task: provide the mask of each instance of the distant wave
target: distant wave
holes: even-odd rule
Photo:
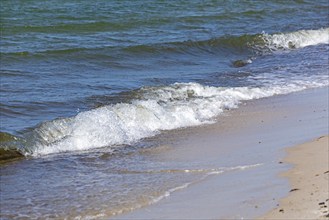
[[[226,36],[218,38],[215,38],[203,41],[190,41],[171,43],[160,47],[156,46],[147,47],[141,46],[137,47],[142,50],[154,52],[160,49],[174,52],[193,53],[195,49],[199,52],[207,52],[211,53],[217,51],[215,50],[231,49],[237,52],[245,50],[248,50],[256,52],[265,52],[277,50],[282,50],[303,48],[303,47],[321,44],[329,44],[329,27],[316,30],[302,30],[294,32],[271,34],[264,33],[252,35],[232,36]],[[137,49],[134,47],[128,47],[133,51]]]
[[[314,30],[302,30],[294,32],[288,33],[284,33],[272,34],[272,35],[264,33],[262,34],[262,38],[264,39],[266,47],[271,50],[292,49],[301,48],[313,45],[322,44],[329,44],[329,28],[322,28],[324,29]]]
[[[125,46],[116,46],[94,47],[90,48],[87,44],[85,47],[69,47],[40,51],[22,51],[6,53],[1,53],[3,54],[15,56],[30,56],[44,54],[56,56],[61,56],[65,54],[86,53],[92,53],[96,52],[101,54],[113,57],[119,54],[134,55],[149,54],[153,55],[160,54],[188,54],[198,56],[201,54],[221,54],[226,56],[229,53],[253,53],[257,55],[261,55],[272,51],[296,49],[319,44],[329,44],[329,28],[323,28],[316,30],[301,30],[294,32],[270,34],[262,33],[253,35],[227,36],[198,41],[192,41],[172,42],[143,45],[135,45],[131,42],[127,42]]]
[[[106,21],[99,21],[95,22],[89,22],[75,23],[76,22],[70,23],[64,23],[55,25],[43,26],[34,25],[16,26],[11,27],[10,32],[11,33],[23,33],[30,32],[51,33],[66,33],[67,31],[71,31],[73,30],[78,33],[94,32],[99,31],[107,31],[109,30],[120,31],[131,28],[131,27],[135,25],[134,23],[118,23]],[[68,18],[71,19],[75,19],[72,17]],[[81,20],[78,20],[78,22],[81,22]]]
[[[20,51],[7,53],[3,51],[4,59],[7,56],[11,57],[42,56],[60,56],[73,54],[76,56],[82,56],[89,53],[93,54],[93,56],[107,56],[112,58],[124,55],[138,55],[147,54],[151,55],[164,54],[180,54],[198,56],[201,54],[221,54],[226,55],[230,53],[236,54],[249,53],[256,55],[261,55],[269,52],[281,50],[289,50],[301,48],[308,46],[320,44],[329,44],[329,27],[316,30],[302,30],[294,32],[270,34],[262,33],[253,35],[227,36],[198,41],[192,41],[172,42],[143,45],[135,45],[132,43],[122,46],[89,47],[89,45],[85,45],[84,47],[69,47],[40,51]]]

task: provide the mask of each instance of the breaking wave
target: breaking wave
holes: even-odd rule
[[[196,83],[175,83],[167,86],[151,87],[145,87],[132,91],[133,95],[130,101],[108,105],[80,113],[73,117],[57,119],[42,123],[29,131],[23,133],[22,137],[15,137],[5,133],[1,133],[0,150],[0,158],[10,158],[23,155],[30,155],[35,156],[55,153],[86,150],[95,148],[108,147],[113,150],[117,147],[134,143],[144,138],[153,136],[165,130],[171,130],[179,128],[199,125],[214,122],[217,116],[227,109],[237,108],[242,101],[250,100],[298,91],[305,89],[329,85],[328,78],[324,76],[326,78],[310,80],[294,80],[287,82],[271,82],[268,86],[258,87],[223,87],[207,86]],[[180,51],[193,48],[206,49],[212,50],[218,46],[227,45],[239,48],[246,47],[263,52],[295,49],[318,44],[329,44],[329,27],[316,30],[303,30],[287,33],[248,35],[236,37],[224,37],[207,41],[174,43],[156,48],[162,51],[171,48]],[[245,65],[244,61],[235,62],[235,66]],[[144,47],[134,49],[144,50]],[[146,51],[153,51],[146,48]],[[132,49],[132,53],[137,52]]]
[[[273,50],[288,49],[292,49],[301,48],[313,45],[324,44],[329,44],[329,28],[321,28],[323,29],[315,30],[302,30],[295,32],[288,33],[270,34],[263,33],[262,36],[266,44],[265,44],[268,49]]]
[[[117,147],[134,143],[144,138],[153,136],[164,130],[170,130],[185,127],[200,125],[214,122],[217,116],[229,109],[237,108],[241,101],[263,98],[279,94],[284,94],[310,88],[328,85],[328,81],[311,82],[299,81],[284,86],[280,85],[268,87],[258,88],[239,87],[231,88],[207,86],[196,83],[176,83],[168,86],[156,87],[145,87],[138,90],[140,99],[135,99],[128,103],[118,103],[101,107],[88,111],[80,113],[74,117],[58,119],[42,123],[37,127],[30,131],[24,134],[24,148],[20,148],[21,154],[36,156],[62,152],[86,150],[95,148],[108,147],[113,150]]]

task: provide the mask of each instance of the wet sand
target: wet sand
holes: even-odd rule
[[[322,136],[310,142],[288,149],[288,155],[282,162],[294,164],[293,168],[283,174],[284,177],[288,178],[291,186],[291,189],[288,196],[280,201],[277,207],[265,215],[260,218],[261,219],[329,219],[329,213],[328,209],[329,205],[329,163],[328,159],[329,155],[328,136]]]
[[[282,199],[293,193],[302,192],[302,190],[289,191],[293,188],[287,178],[279,175],[292,167],[291,162],[282,161],[286,156],[288,148],[307,142],[324,135],[328,135],[328,87],[318,89],[308,90],[292,94],[251,101],[241,105],[238,109],[230,111],[220,117],[217,123],[206,126],[169,132],[162,135],[168,150],[156,155],[156,159],[162,161],[178,161],[187,164],[197,163],[206,168],[230,167],[259,164],[251,169],[228,172],[217,175],[212,175],[205,179],[173,193],[154,204],[120,215],[114,216],[113,219],[255,219],[276,208]],[[327,171],[318,170],[313,177],[317,178],[316,174],[322,175]],[[319,197],[319,202],[315,204],[320,207],[323,201]]]

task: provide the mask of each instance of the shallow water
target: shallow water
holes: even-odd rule
[[[15,153],[4,156],[13,157],[23,155],[25,159],[1,164],[1,190],[1,214],[3,218],[78,217],[84,218],[88,215],[99,217],[109,216],[151,203],[174,190],[200,180],[213,172],[225,172],[243,165],[218,167],[215,171],[197,163],[188,165],[177,162],[171,164],[166,161],[160,162],[143,153],[152,150],[171,150],[162,145],[161,134],[178,129],[212,123],[226,111],[239,107],[241,102],[328,85],[329,33],[328,1],[322,1],[253,1],[208,1],[154,1],[101,1],[69,3],[65,1],[1,1],[0,13],[1,19],[1,63],[0,67],[1,81],[1,130],[0,148]]]

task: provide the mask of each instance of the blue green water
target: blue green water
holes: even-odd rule
[[[119,147],[135,149],[146,138],[156,136],[163,131],[213,122],[224,110],[237,108],[242,101],[282,94],[328,85],[329,17],[329,4],[327,0],[265,1],[154,1],[140,0],[136,1],[120,0],[70,1],[16,1],[2,0],[0,9],[1,33],[0,49],[1,55],[0,71],[1,149],[11,149],[32,158],[47,155],[95,149],[105,149],[112,153]],[[4,216],[20,216],[14,208],[8,210]],[[30,217],[39,215],[31,211]],[[8,201],[1,200],[2,206]]]
[[[288,4],[284,1],[238,1],[99,1],[85,2],[79,1],[68,3],[64,1],[1,1],[1,13],[1,130],[12,133],[31,127],[46,120],[76,115],[77,111],[86,110],[105,104],[110,104],[118,98],[121,102],[120,92],[128,92],[146,85],[166,85],[176,82],[192,82],[199,81],[203,84],[226,86],[236,86],[235,78],[221,75],[233,75],[239,71],[252,72],[260,68],[256,63],[254,69],[238,70],[231,65],[233,61],[254,56],[255,52],[248,47],[248,43],[252,44],[256,36],[264,32],[269,34],[294,32],[300,30],[316,30],[328,27],[328,2],[324,1],[294,1]],[[221,82],[210,77],[215,75],[224,78]],[[279,62],[291,63],[287,59],[283,58]],[[250,85],[242,82],[237,85]]]

